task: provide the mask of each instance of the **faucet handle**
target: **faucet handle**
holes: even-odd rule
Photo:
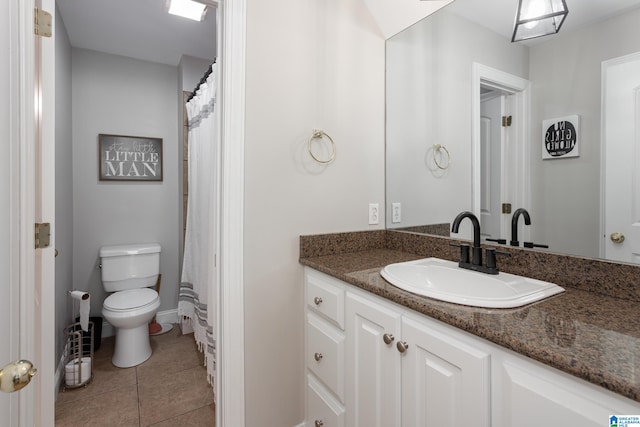
[[[545,244],[539,244],[531,242],[524,242],[524,244],[523,244],[525,248],[549,248],[549,246]]]
[[[490,269],[496,269],[497,272],[496,256],[511,256],[511,254],[507,252],[497,251],[496,249],[488,248],[486,250],[486,267]]]
[[[460,249],[460,258],[459,262],[462,263],[469,263],[469,252],[470,246],[467,244],[460,244],[450,243],[450,246],[455,247],[459,247]]]
[[[486,238],[485,241],[495,242],[499,244],[505,244],[507,243],[506,239],[499,238],[497,239],[490,238]]]

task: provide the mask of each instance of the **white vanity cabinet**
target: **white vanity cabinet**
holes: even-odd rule
[[[324,395],[324,405],[330,408],[333,404],[339,422],[347,426],[466,426],[489,427],[490,394],[489,355],[471,347],[456,338],[457,331],[437,331],[438,324],[422,316],[414,316],[403,308],[345,284],[340,281],[311,269],[306,269],[307,329],[306,355],[308,380],[307,413],[307,426],[344,425],[332,423],[329,417],[320,415],[318,397]],[[321,321],[317,313],[328,295],[336,295],[326,307],[333,306],[333,300],[344,298],[344,334],[338,328],[339,322],[331,321],[332,325]],[[334,360],[324,353],[318,362],[317,351],[338,345],[339,337],[344,337],[344,358],[342,363],[337,363],[337,369],[345,374],[343,383],[338,380],[338,370],[331,374],[323,373]],[[324,334],[320,330],[323,325],[327,327]],[[335,317],[335,311],[325,308]]]
[[[368,427],[461,426],[488,427],[537,427],[545,425],[575,425],[590,427],[607,425],[609,415],[640,415],[640,403],[633,401],[455,328],[432,319],[312,269],[305,267],[307,336],[306,349],[307,383],[307,427]]]

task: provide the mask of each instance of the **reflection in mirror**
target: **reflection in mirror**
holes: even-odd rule
[[[631,222],[612,225],[606,224],[603,200],[622,198],[633,200],[640,189],[631,187],[623,194],[605,194],[607,176],[604,161],[608,148],[616,143],[616,134],[608,135],[607,130],[620,128],[615,123],[606,124],[607,111],[601,107],[607,91],[628,90],[635,82],[631,78],[626,89],[605,89],[603,63],[640,51],[640,0],[610,0],[606,2],[568,1],[569,14],[560,33],[521,43],[510,42],[517,1],[513,0],[494,0],[480,4],[475,0],[458,0],[387,41],[387,155],[386,176],[387,228],[432,231],[426,226],[449,223],[460,211],[471,210],[482,220],[484,237],[511,240],[511,214],[501,212],[525,208],[531,215],[531,225],[519,224],[519,240],[549,245],[549,251],[592,257],[605,257],[622,261],[633,261],[633,255],[619,244],[607,252],[611,234],[618,231],[628,237],[633,234]],[[576,115],[579,119],[578,135],[579,157],[543,159],[544,139],[542,121]],[[514,92],[483,78],[482,69],[527,81],[530,94],[519,104],[510,98]],[[450,155],[450,165],[447,169],[438,168],[438,155],[433,149],[439,145],[445,147]],[[616,155],[616,162],[630,165],[624,169],[633,170],[633,156]],[[637,123],[639,115],[633,116],[633,107],[630,103],[627,123]],[[512,127],[501,127],[502,116],[512,116]],[[470,229],[463,229],[456,237],[470,238]],[[501,141],[490,143],[487,138],[498,133]],[[621,179],[635,184],[632,174]],[[640,208],[628,205],[627,210]]]

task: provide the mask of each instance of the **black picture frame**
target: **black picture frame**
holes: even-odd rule
[[[98,140],[99,158],[99,181],[163,181],[163,169],[162,165],[163,153],[163,138],[116,135],[108,134],[99,134]]]

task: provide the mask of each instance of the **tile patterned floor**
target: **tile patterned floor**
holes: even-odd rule
[[[84,387],[59,392],[56,404],[55,427],[87,426],[98,427],[144,427],[148,426],[161,427],[186,426],[191,427],[215,427],[215,412],[212,390],[208,383],[202,355],[198,350],[192,334],[182,336],[177,326],[167,334],[151,337],[153,356],[142,364],[132,368],[120,369],[111,364],[114,342],[114,337],[103,339],[100,348],[94,355],[93,381]]]

